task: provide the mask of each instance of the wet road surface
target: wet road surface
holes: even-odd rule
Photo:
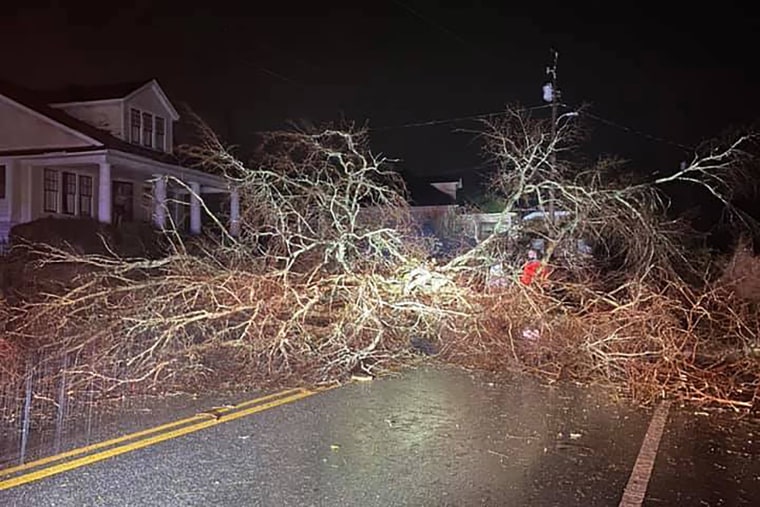
[[[657,474],[652,477],[645,506],[695,505],[714,506],[760,505],[760,420],[726,414],[712,417],[683,411],[672,413],[660,447],[660,451],[655,463]]]
[[[436,505],[618,505],[628,482],[652,413],[610,401],[605,395],[573,387],[546,387],[527,380],[502,381],[450,368],[423,368],[376,381],[349,385],[21,486],[0,492],[0,505],[36,506],[125,505]],[[736,429],[733,434],[704,429],[706,418],[675,411],[670,416],[644,504],[652,505],[735,505],[760,497],[758,446],[747,441],[752,425]]]

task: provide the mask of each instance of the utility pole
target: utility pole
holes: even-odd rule
[[[558,51],[552,48],[550,52],[552,60],[550,66],[546,67],[546,75],[550,77],[550,81],[544,85],[543,91],[544,101],[551,103],[551,143],[554,144],[557,133],[557,115],[559,103],[560,92],[557,85],[557,79]],[[554,191],[550,189],[549,216],[550,223],[553,227],[555,223],[555,214]],[[552,169],[556,164],[556,151],[552,146],[549,158]]]

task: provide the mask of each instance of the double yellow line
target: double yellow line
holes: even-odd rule
[[[241,403],[232,407],[214,410],[212,414],[202,412],[191,417],[72,450],[6,469],[0,471],[0,491],[35,481],[123,454],[201,430],[215,425],[244,417],[317,394],[320,390],[314,391],[300,388],[287,390]]]

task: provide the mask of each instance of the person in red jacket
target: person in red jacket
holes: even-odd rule
[[[528,261],[524,266],[520,278],[520,282],[525,285],[529,285],[538,277],[544,278],[546,275],[546,270],[542,262],[538,258],[538,253],[532,249],[528,251]]]

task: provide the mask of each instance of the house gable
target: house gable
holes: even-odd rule
[[[44,149],[77,148],[99,146],[103,144],[84,134],[38,112],[3,95],[0,95],[0,151],[7,151],[33,149]]]
[[[156,80],[154,79],[145,84],[124,98],[128,107],[131,103],[134,107],[143,108],[156,114],[162,114],[173,121],[179,120],[179,115],[177,111],[171,103]]]
[[[139,111],[141,114],[146,113],[156,117],[164,118],[165,124],[165,151],[171,154],[173,146],[173,122],[179,120],[179,115],[156,81],[152,80],[133,92],[124,99],[123,123],[124,127],[124,139],[131,142],[132,141],[130,128],[131,122],[131,114],[133,110]]]

